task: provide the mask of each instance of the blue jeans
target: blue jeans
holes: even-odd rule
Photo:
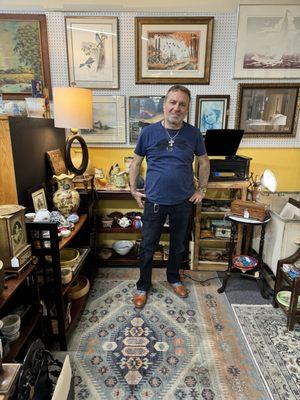
[[[140,247],[140,278],[137,283],[137,289],[147,291],[151,288],[152,269],[153,255],[157,247],[167,215],[169,216],[169,256],[167,268],[167,281],[170,283],[180,282],[180,278],[179,271],[185,250],[185,241],[188,227],[193,207],[193,204],[187,200],[179,204],[173,205],[159,205],[146,200],[144,209],[143,226],[142,234],[143,238]]]

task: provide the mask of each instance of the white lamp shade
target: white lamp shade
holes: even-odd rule
[[[57,87],[53,89],[54,117],[54,123],[55,127],[85,129],[93,128],[92,107],[92,91],[88,89],[69,87]]]
[[[277,181],[275,176],[271,170],[267,169],[266,169],[261,177],[260,184],[262,186],[272,192],[275,192],[277,188]]]

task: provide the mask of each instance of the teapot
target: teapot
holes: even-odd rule
[[[126,217],[123,217],[117,220],[117,221],[120,226],[124,228],[129,227],[131,225],[131,221]]]

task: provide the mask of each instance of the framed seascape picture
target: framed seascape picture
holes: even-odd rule
[[[145,83],[164,84],[177,83],[208,84],[210,79],[211,51],[212,45],[213,25],[214,17],[136,17],[135,22],[136,46],[136,83]]]
[[[135,144],[140,133],[143,128],[148,125],[153,124],[160,121],[164,119],[163,107],[165,96],[129,96],[129,140],[131,144]],[[184,121],[188,123],[188,114]]]
[[[81,129],[81,134],[87,143],[94,144],[107,143],[105,144],[120,143],[126,143],[125,107],[125,96],[93,96],[93,129]]]
[[[65,17],[66,26],[67,48],[68,57],[69,77],[70,85],[86,88],[119,89],[119,83],[118,41],[118,21],[117,17]]]
[[[51,83],[49,63],[46,16],[38,14],[0,14],[0,91],[3,95],[3,99],[14,99],[12,100],[24,99],[32,94],[32,80],[40,80],[48,89],[51,98]]]
[[[274,5],[276,4],[264,5],[255,4],[251,5],[240,5],[239,8],[234,76],[236,78],[300,78],[300,5]]]
[[[236,121],[236,128],[245,130],[245,134],[252,135],[285,137],[295,136],[297,126],[296,122],[299,115],[299,86],[296,84],[240,84],[239,86]]]
[[[230,96],[228,95],[196,95],[196,107],[195,126],[200,129],[201,133],[205,134],[208,129],[225,129],[227,128],[229,108]]]

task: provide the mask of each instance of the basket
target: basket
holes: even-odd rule
[[[74,300],[76,300],[86,295],[89,291],[90,285],[89,281],[86,277],[82,276],[78,276],[74,281],[68,290],[67,294],[69,299]]]
[[[66,268],[66,267],[70,268],[74,266],[80,255],[80,251],[74,248],[64,248],[60,250],[60,260],[61,268]]]

